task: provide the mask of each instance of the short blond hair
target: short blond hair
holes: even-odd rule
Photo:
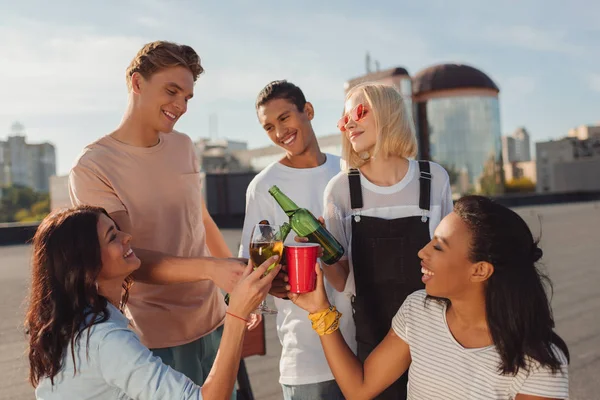
[[[204,72],[199,56],[192,47],[171,42],[165,41],[157,41],[148,43],[141,48],[131,62],[126,71],[126,81],[129,92],[131,89],[131,77],[135,72],[139,72],[145,79],[149,79],[155,73],[163,69],[179,66],[185,67],[192,73],[194,82],[197,80],[198,76]]]
[[[375,147],[370,157],[377,156],[386,158],[392,156],[408,158],[416,157],[418,148],[414,125],[412,119],[407,113],[405,103],[400,93],[392,86],[374,83],[365,83],[352,88],[347,94],[345,101],[359,92],[365,97],[374,120],[377,133],[377,139]],[[354,151],[347,135],[342,134],[342,153],[346,168],[359,168],[367,162]]]

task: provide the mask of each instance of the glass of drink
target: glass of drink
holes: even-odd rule
[[[269,258],[275,255],[279,256],[279,260],[267,268],[267,272],[271,271],[281,260],[284,247],[281,235],[280,226],[262,223],[255,226],[252,232],[249,246],[250,258],[255,269]],[[257,310],[264,314],[276,314],[277,311],[269,308],[266,303],[266,298],[259,306]]]

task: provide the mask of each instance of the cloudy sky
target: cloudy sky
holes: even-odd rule
[[[315,127],[318,135],[335,134],[335,124],[343,104],[343,82],[364,73],[367,50],[383,69],[403,65],[412,75],[425,67],[444,62],[463,62],[484,70],[500,87],[502,131],[507,134],[524,125],[536,141],[563,136],[570,127],[600,122],[600,30],[597,19],[600,14],[600,1],[531,0],[492,2],[476,0],[430,1],[365,0],[293,1],[109,0],[89,2],[64,0],[24,0],[16,1],[0,0],[0,85],[2,96],[0,111],[0,140],[6,138],[14,121],[24,123],[29,142],[51,141],[57,146],[58,174],[66,174],[83,146],[114,129],[120,121],[127,99],[124,71],[141,45],[161,38],[191,45],[201,56],[206,72],[196,84],[196,94],[177,128],[195,138],[209,135],[209,115],[218,115],[218,136],[247,141],[252,149],[270,143],[256,120],[253,106],[256,93],[270,80],[287,78],[300,86],[316,107]]]

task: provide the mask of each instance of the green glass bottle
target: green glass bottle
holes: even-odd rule
[[[340,243],[334,238],[332,234],[323,227],[310,211],[304,208],[299,207],[276,186],[272,186],[268,191],[274,198],[289,218],[289,224],[291,228],[299,236],[307,238],[309,242],[320,244],[323,249],[323,255],[320,259],[327,264],[333,264],[338,261],[344,255],[344,249]]]

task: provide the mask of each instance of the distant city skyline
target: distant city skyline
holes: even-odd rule
[[[287,79],[299,85],[316,108],[314,124],[318,137],[336,133],[335,125],[343,105],[344,81],[364,74],[366,51],[383,69],[402,66],[412,74],[434,64],[452,62],[469,64],[485,72],[498,84],[502,133],[507,134],[525,125],[533,142],[565,136],[575,126],[599,123],[600,87],[600,32],[596,19],[600,12],[600,2],[518,1],[496,4],[465,0],[448,3],[438,0],[422,4],[383,1],[369,7],[358,1],[283,3],[268,0],[257,5],[243,1],[195,4],[186,0],[139,0],[84,3],[67,0],[57,1],[50,6],[41,0],[7,3],[0,17],[0,51],[7,62],[0,64],[0,84],[6,94],[0,113],[0,139],[5,141],[15,120],[23,124],[29,141],[55,143],[57,154],[57,174],[66,174],[84,146],[113,130],[119,124],[127,101],[124,73],[129,62],[143,44],[160,39],[189,44],[197,50],[207,71],[196,84],[196,96],[176,129],[196,140],[218,132],[218,137],[247,142],[251,149],[271,143],[257,122],[254,110],[255,96],[265,84],[274,79]]]
[[[56,153],[55,146],[47,141],[40,143],[32,143],[28,141],[22,124],[15,122],[11,128],[11,133],[5,141],[0,140],[0,188],[13,185],[19,185],[27,187],[39,192],[49,192],[49,183],[50,177],[56,174]]]

